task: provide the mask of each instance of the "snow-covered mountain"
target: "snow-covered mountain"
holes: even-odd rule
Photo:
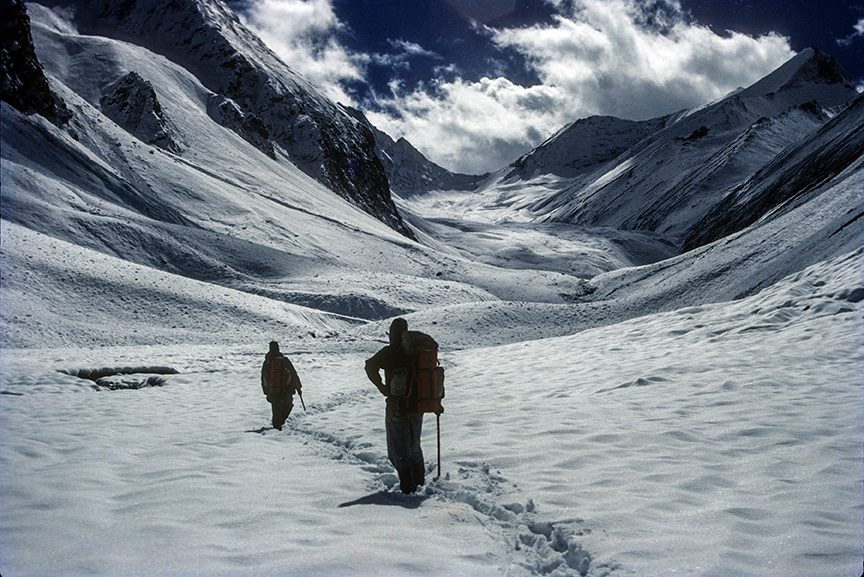
[[[451,172],[430,161],[408,141],[404,137],[394,141],[383,135],[375,137],[380,157],[390,180],[392,192],[404,197],[421,194],[434,190],[474,190],[487,175],[471,175]]]
[[[671,116],[644,121],[632,121],[606,116],[594,116],[578,120],[564,127],[529,153],[518,159],[511,165],[504,178],[505,181],[530,180],[538,176],[550,174],[563,177],[574,178],[616,158],[637,143],[663,128],[671,120]]]
[[[383,165],[389,181],[392,192],[404,198],[437,190],[474,190],[487,175],[470,175],[451,172],[428,159],[408,141],[402,137],[395,141],[387,134],[371,124],[360,110],[350,109],[355,118],[367,126],[374,136],[376,152]]]
[[[603,117],[586,119],[570,125],[503,172],[503,178],[489,186],[472,204],[500,208],[502,203],[527,211],[533,219],[656,232],[680,245],[691,233],[691,227],[732,191],[789,146],[795,145],[820,128],[836,111],[858,95],[834,59],[818,50],[807,49],[755,84],[708,105],[667,117],[638,122]],[[508,201],[514,188],[522,189],[539,188],[537,195]]]
[[[746,181],[731,192],[698,223],[692,227],[692,232],[685,242],[684,249],[688,250],[734,233],[761,219],[775,218],[804,203],[808,195],[833,180],[864,157],[864,96],[859,96],[848,107],[818,130],[816,134],[800,143],[785,150]],[[853,217],[860,218],[861,212]]]
[[[276,57],[258,38],[242,25],[237,16],[220,0],[128,0],[121,2],[106,0],[52,0],[51,5],[74,8],[74,21],[79,33],[126,41],[161,55],[190,72],[211,94],[208,98],[208,111],[213,119],[234,131],[271,157],[286,156],[294,165],[400,232],[408,234],[390,198],[386,176],[374,152],[374,141],[371,133],[340,106],[333,103]]]

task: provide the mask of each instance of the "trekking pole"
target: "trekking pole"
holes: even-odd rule
[[[440,424],[440,413],[436,413],[437,442],[438,468],[438,473],[436,477],[436,481],[441,475],[441,447]]]
[[[304,400],[303,401],[302,391],[301,389],[297,389],[298,394],[301,401],[301,404],[305,412],[307,411]]]

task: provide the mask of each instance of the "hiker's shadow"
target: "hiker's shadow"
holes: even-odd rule
[[[408,509],[417,509],[430,495],[406,495],[399,493],[393,493],[385,491],[380,491],[359,498],[352,501],[341,503],[338,507],[340,508],[358,505],[372,505],[399,506]]]

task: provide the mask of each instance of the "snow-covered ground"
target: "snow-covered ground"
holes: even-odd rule
[[[861,396],[863,286],[858,252],[789,277],[768,291],[736,303],[683,309],[557,338],[490,348],[443,352],[448,391],[441,423],[443,475],[418,496],[401,496],[385,454],[382,398],[365,380],[361,361],[381,344],[370,338],[285,339],[303,381],[308,412],[297,406],[284,432],[268,431],[269,409],[260,392],[257,374],[268,337],[248,346],[168,346],[4,351],[1,416],[0,490],[5,500],[0,517],[4,575],[629,575],[853,575],[861,568],[864,411]],[[57,370],[131,365],[166,365],[179,370],[160,387],[110,391]],[[427,417],[423,440],[431,479],[435,460],[435,419]],[[451,336],[421,325],[445,342]],[[462,329],[495,330],[494,325]]]

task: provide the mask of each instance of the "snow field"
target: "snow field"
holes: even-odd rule
[[[382,397],[365,380],[362,361],[384,343],[366,340],[304,338],[283,346],[303,379],[308,414],[297,404],[284,432],[268,430],[269,408],[259,390],[258,372],[269,335],[262,335],[260,346],[190,346],[4,351],[1,417],[6,441],[0,449],[0,487],[8,503],[0,514],[0,532],[13,575],[65,574],[186,575],[192,568],[215,575],[258,575],[290,571],[312,575],[706,575],[846,575],[860,563],[862,497],[860,368],[862,363],[860,252],[802,272],[749,299],[645,317],[568,336],[491,348],[441,352],[447,371],[446,411],[441,419],[444,477],[434,482],[435,420],[427,415],[423,440],[430,481],[422,495],[402,497],[385,453]],[[137,364],[170,366],[179,370],[164,386],[133,391],[92,391],[91,384],[53,370]],[[411,554],[394,545],[410,535]],[[411,325],[439,337],[433,326]]]
[[[647,317],[556,339],[456,353],[448,376],[450,404],[463,395],[467,406],[451,416],[457,460],[485,455],[554,519],[578,515],[592,531],[580,540],[596,561],[634,568],[637,575],[846,575],[859,570],[864,502],[860,489],[864,475],[860,444],[864,411],[861,400],[862,333],[860,259],[860,252],[833,263],[841,275],[818,267],[777,289],[744,301]]]
[[[325,335],[357,322],[324,313],[163,272],[82,248],[3,221],[2,266],[5,304],[2,308],[4,341],[9,346],[63,346],[87,344],[94,346],[129,344],[210,342],[214,340],[243,342],[260,332],[262,325],[290,334],[316,332]]]
[[[360,399],[370,406],[364,424],[376,421],[379,454],[383,446],[383,410],[363,393],[342,395],[344,369],[333,355],[316,355],[319,364],[294,357],[307,386],[308,418],[298,403],[285,432],[255,432],[269,422],[269,408],[258,385],[259,352],[248,351],[219,356],[219,347],[190,347],[186,350],[126,348],[100,351],[122,365],[140,353],[183,368],[183,375],[169,377],[166,386],[135,391],[96,392],[76,386],[74,377],[39,370],[37,378],[4,379],[3,430],[10,442],[4,445],[2,460],[3,494],[8,496],[0,531],[4,552],[4,571],[14,575],[189,575],[191,571],[217,575],[252,575],[292,573],[314,575],[436,573],[437,564],[446,556],[459,574],[496,574],[487,568],[498,544],[453,519],[468,515],[469,509],[414,511],[410,500],[399,495],[388,496],[390,507],[338,506],[366,494],[371,486],[370,468],[381,467],[377,448],[355,447],[359,457],[351,457],[352,436],[307,430],[320,405],[327,414],[327,397],[336,397],[335,405]],[[27,357],[32,371],[35,357],[44,356],[41,364],[69,364],[71,351],[37,352]],[[407,533],[423,540],[426,555],[406,557],[399,541]],[[32,474],[41,481],[21,485],[22,476]],[[319,371],[325,365],[336,380],[324,379]],[[464,551],[464,560],[451,556],[453,551]],[[40,382],[40,391],[29,389],[34,380]],[[361,376],[354,361],[351,373]]]

